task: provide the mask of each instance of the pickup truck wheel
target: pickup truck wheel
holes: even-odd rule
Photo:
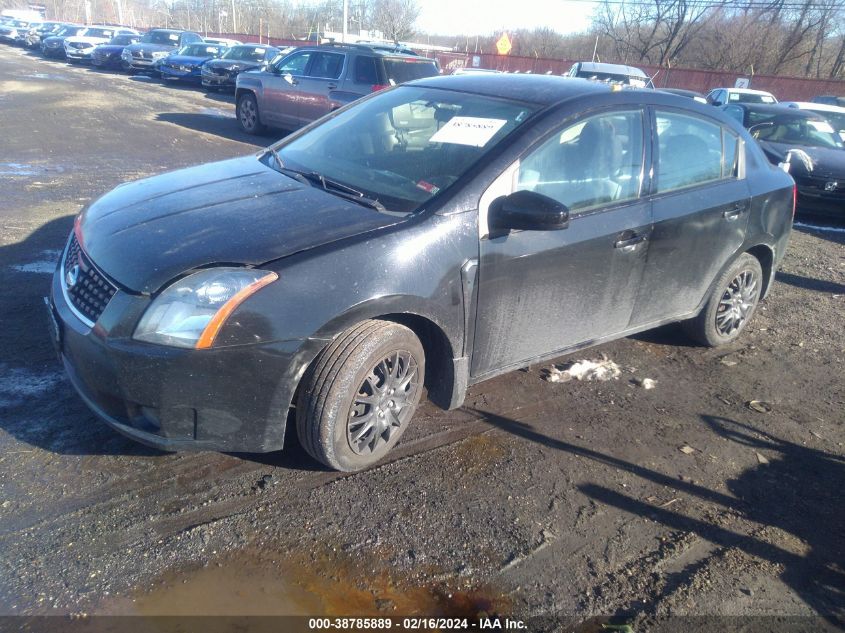
[[[399,441],[417,407],[422,393],[425,368],[425,355],[420,341],[410,329],[392,322],[380,320],[367,320],[339,335],[314,361],[303,379],[296,405],[297,432],[301,444],[312,457],[333,469],[348,472],[358,471],[375,464]]]
[[[714,347],[733,342],[743,331],[754,314],[760,298],[763,278],[762,269],[758,259],[745,252],[720,277],[702,312],[696,317],[684,323],[685,328],[692,338],[705,345]]]
[[[244,131],[250,134],[258,134],[264,131],[264,126],[260,123],[258,105],[255,96],[251,93],[244,93],[238,99],[236,109],[236,113],[239,124]]]

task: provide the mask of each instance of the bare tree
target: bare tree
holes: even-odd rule
[[[420,12],[420,7],[415,0],[374,0],[372,10],[374,27],[382,32],[387,40],[398,41],[410,38],[415,32],[415,24]]]

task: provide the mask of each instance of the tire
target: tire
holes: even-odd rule
[[[755,313],[761,295],[763,276],[761,265],[754,256],[744,253],[720,276],[701,313],[696,317],[683,323],[686,331],[692,338],[706,346],[715,347],[733,342],[743,331]]]
[[[341,334],[320,353],[304,376],[296,403],[296,422],[299,441],[309,454],[324,465],[340,471],[352,472],[364,469],[378,462],[398,442],[414,413],[421,397],[425,372],[425,357],[423,348],[415,333],[403,325],[381,320],[367,320]]]
[[[240,126],[246,133],[256,135],[264,132],[265,126],[260,122],[258,106],[256,98],[254,94],[248,92],[243,94],[238,98],[236,108],[236,116]]]

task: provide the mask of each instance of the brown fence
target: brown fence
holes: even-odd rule
[[[654,78],[655,86],[659,88],[680,88],[698,91],[705,94],[713,88],[734,86],[739,77],[749,78],[751,88],[769,91],[782,101],[806,101],[817,95],[830,95],[845,96],[845,81],[762,75],[744,75],[734,72],[662,67],[639,65],[641,69]],[[445,74],[464,67],[476,67],[511,72],[563,75],[567,73],[575,60],[566,60],[453,52],[436,52],[427,55],[437,59]],[[301,46],[307,42],[270,37],[269,43],[276,46]],[[245,41],[255,41],[258,36],[230,34],[215,35]],[[262,42],[268,43],[266,36]]]

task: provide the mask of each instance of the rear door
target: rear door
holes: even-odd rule
[[[298,79],[299,83],[298,88],[300,95],[299,115],[302,126],[330,112],[334,106],[331,97],[332,92],[337,90],[344,68],[347,56],[343,53],[333,52],[315,52],[304,76]]]
[[[741,139],[730,129],[714,120],[689,113],[658,108],[651,112],[655,127],[657,156],[655,163],[654,194],[652,199],[654,226],[644,278],[632,318],[632,326],[642,326],[689,314],[696,309],[718,272],[744,242],[750,209],[750,192],[744,176],[744,152]]]
[[[472,363],[472,376],[480,377],[581,344],[622,332],[627,328],[645,264],[651,227],[650,202],[641,195],[647,154],[643,111],[637,105],[590,115],[565,125],[520,159],[513,177],[513,191],[530,190],[553,198],[570,208],[570,223],[567,229],[548,231],[512,231],[505,235],[481,235],[480,246],[478,306]],[[481,232],[485,231],[486,220],[481,219]]]

